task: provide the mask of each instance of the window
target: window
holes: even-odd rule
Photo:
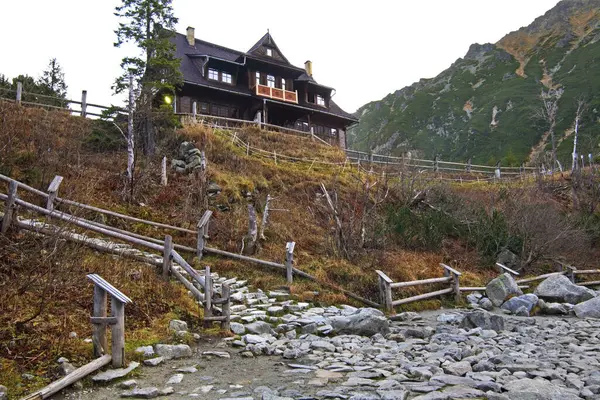
[[[286,81],[283,77],[281,80],[281,89],[285,91],[286,89]]]
[[[324,97],[320,95],[316,95],[316,104],[320,105],[321,106],[325,106],[325,101]]]
[[[335,128],[331,128],[331,136],[333,137],[337,137],[337,129]]]
[[[272,49],[268,48],[267,47],[266,52],[267,56],[272,57]]]
[[[232,82],[232,75],[228,73],[224,72],[222,72],[222,74],[221,81],[226,83],[231,84]]]
[[[261,83],[260,82],[261,75],[259,71],[257,71],[255,75],[256,83],[257,85]]]
[[[200,109],[200,113],[204,114],[208,114],[209,112],[209,104],[205,102],[201,102],[199,103]]]
[[[215,69],[209,68],[208,73],[208,78],[212,80],[219,80],[219,71]]]
[[[274,88],[275,86],[275,77],[272,75],[267,75],[267,86]]]

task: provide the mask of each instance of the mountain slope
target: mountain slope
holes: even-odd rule
[[[532,162],[550,148],[546,135],[547,123],[533,116],[541,104],[539,97],[542,90],[554,90],[561,95],[558,105],[557,138],[559,159],[564,160],[570,157],[573,141],[572,131],[578,99],[584,97],[588,102],[580,133],[580,153],[595,152],[598,145],[600,98],[594,97],[600,90],[600,40],[600,0],[565,0],[528,26],[505,36],[496,44],[473,44],[466,55],[434,78],[421,81],[390,94],[381,100],[365,104],[356,113],[361,122],[349,131],[348,140],[351,147],[359,150],[398,155],[405,153],[431,158],[437,154],[446,160],[466,160],[471,157],[476,163],[491,163],[502,160],[504,165]]]

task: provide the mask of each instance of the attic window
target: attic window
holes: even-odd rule
[[[208,78],[212,80],[219,80],[219,71],[215,69],[209,68],[208,73]]]
[[[324,97],[320,95],[316,95],[316,104],[321,106],[325,106],[325,101]]]
[[[221,77],[222,82],[230,84],[232,83],[232,75],[228,73],[224,72],[222,72],[222,79]]]
[[[268,48],[266,50],[266,55],[272,57],[273,53],[272,55],[272,49]]]

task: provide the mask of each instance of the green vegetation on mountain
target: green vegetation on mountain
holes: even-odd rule
[[[534,116],[542,104],[540,97],[542,90],[556,92],[559,96],[556,125],[557,158],[563,162],[570,159],[573,146],[573,129],[578,100],[583,98],[587,105],[580,125],[579,154],[597,153],[600,136],[600,98],[594,95],[600,92],[600,8],[600,0],[565,0],[527,27],[509,34],[496,44],[473,44],[467,54],[435,78],[425,79],[388,95],[381,100],[368,103],[356,111],[361,123],[349,131],[348,139],[350,147],[360,150],[393,155],[408,154],[429,158],[439,155],[442,159],[462,161],[472,158],[473,163],[494,163],[501,160],[503,165],[517,165],[523,162],[535,163],[551,150],[550,140],[547,136],[548,122]]]

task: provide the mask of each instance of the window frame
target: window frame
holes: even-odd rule
[[[233,75],[230,73],[223,71],[221,73],[221,79],[220,81],[227,84],[233,84]],[[228,77],[228,80],[226,80],[226,77]]]
[[[315,104],[325,107],[326,106],[325,97],[319,94],[315,94]]]
[[[266,80],[267,86],[272,88],[276,88],[276,77],[273,75],[269,75],[268,73]]]
[[[208,73],[207,75],[209,80],[213,80],[218,81],[220,80],[220,71],[214,68],[208,68]],[[216,78],[213,77],[216,72]]]
[[[269,57],[273,57],[273,52],[271,48],[266,48],[266,55]]]

